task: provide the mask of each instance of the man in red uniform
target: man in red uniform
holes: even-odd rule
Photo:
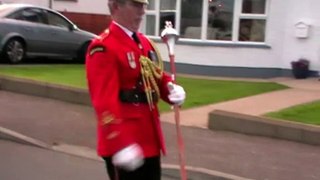
[[[153,43],[142,34],[138,32],[138,30],[144,14],[148,0],[109,0],[108,4],[113,20],[107,30],[91,43],[88,50],[86,66],[88,85],[92,103],[96,113],[98,121],[97,128],[97,153],[105,160],[109,177],[113,180],[129,180],[133,179],[142,180],[160,180],[161,176],[160,157],[161,151],[165,155],[165,146],[160,125],[159,114],[157,103],[160,98],[170,104],[176,104],[181,105],[185,99],[185,90],[180,86],[172,83],[172,78],[162,70],[161,59]]]

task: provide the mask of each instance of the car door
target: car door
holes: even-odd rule
[[[74,56],[82,43],[82,41],[74,30],[75,25],[71,23],[62,16],[57,13],[50,11],[46,11],[48,20],[48,23],[50,27],[50,32],[52,39],[52,40],[51,44],[54,49],[56,53],[63,54],[69,56]]]

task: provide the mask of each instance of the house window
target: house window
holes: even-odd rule
[[[220,41],[243,42],[256,42],[265,43],[265,38],[267,15],[267,4],[269,0],[149,0],[149,4],[147,8],[145,23],[145,34],[152,36],[159,36],[164,27],[164,21],[171,21],[180,34],[180,38],[199,41]]]
[[[239,33],[238,40],[241,41],[245,41],[264,42],[265,40],[266,16],[266,1],[268,0],[242,0],[242,6],[239,21]]]

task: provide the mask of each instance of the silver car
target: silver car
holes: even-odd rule
[[[56,11],[46,8],[32,5],[22,4],[2,4],[0,7],[0,60],[6,60],[11,63],[18,63],[22,61],[27,57],[42,57],[70,59],[82,62],[84,61],[87,48],[91,40],[96,37],[96,35],[79,29],[78,27],[64,16]]]

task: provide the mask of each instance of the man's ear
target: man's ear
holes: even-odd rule
[[[117,10],[120,8],[122,8],[120,7],[125,5],[123,4],[117,3],[113,3],[113,8]]]
[[[109,2],[109,9],[112,10],[110,9],[115,10],[119,7],[119,4],[117,2],[113,1],[111,2]]]

